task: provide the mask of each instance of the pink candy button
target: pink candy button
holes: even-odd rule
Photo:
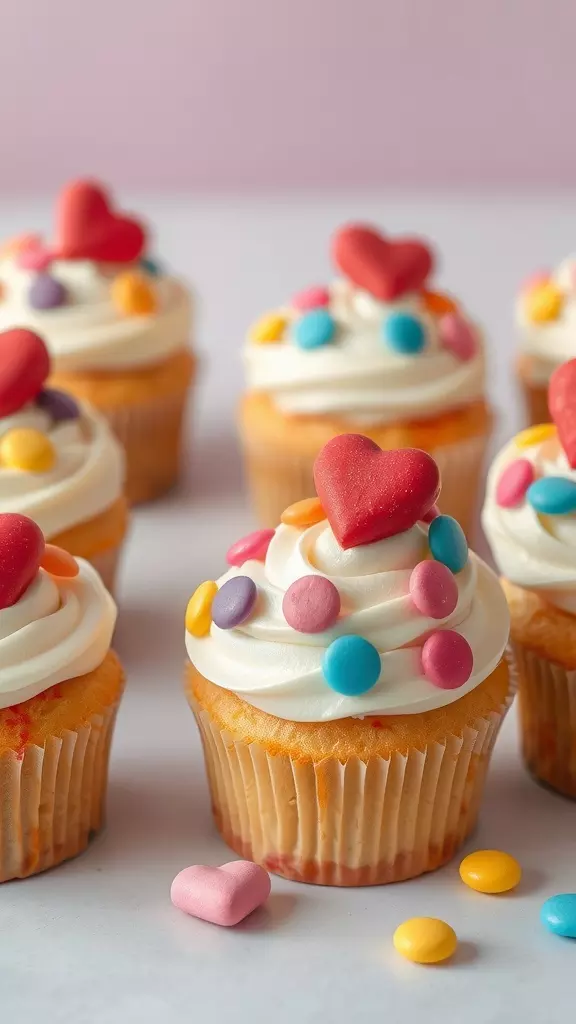
[[[470,324],[458,313],[448,313],[439,320],[439,332],[442,345],[461,361],[468,361],[473,358],[476,352],[476,339],[474,331]]]
[[[498,480],[496,488],[496,500],[498,505],[503,508],[511,508],[517,505],[524,499],[526,492],[535,479],[535,472],[532,463],[527,459],[520,458],[515,460],[507,466]]]
[[[471,677],[473,666],[473,653],[467,640],[454,630],[440,630],[431,634],[425,642],[422,649],[422,668],[425,676],[432,684],[442,689],[454,689],[463,685]]]
[[[193,865],[182,870],[175,878],[171,887],[171,901],[177,908],[190,915],[212,923],[227,927],[236,925],[267,900],[271,890],[270,876],[262,867],[249,861],[238,860],[216,867]]]
[[[288,624],[298,632],[307,633],[318,633],[330,628],[336,621],[340,612],[341,602],[339,592],[333,583],[324,577],[315,575],[309,575],[300,578],[290,585],[284,596],[282,607],[283,613]]]
[[[327,288],[322,286],[315,286],[300,292],[293,297],[291,304],[293,308],[303,312],[327,306],[330,300],[330,294]]]
[[[264,561],[266,557],[267,551],[275,532],[273,529],[262,529],[251,533],[243,537],[230,547],[227,553],[226,559],[229,565],[238,567],[243,565],[247,561],[251,559],[259,561]]]
[[[38,241],[38,242],[23,249],[16,255],[16,262],[19,268],[27,270],[40,271],[46,270],[50,265],[54,258],[53,254]]]
[[[452,614],[458,602],[458,587],[454,576],[444,563],[433,560],[419,562],[411,573],[409,584],[409,591],[414,605],[421,614],[436,619],[442,619]]]

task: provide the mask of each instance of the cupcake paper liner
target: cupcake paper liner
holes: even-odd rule
[[[352,757],[344,763],[332,758],[310,763],[287,755],[272,756],[259,743],[238,741],[220,728],[194,698],[190,698],[203,743],[215,821],[224,839],[239,855],[289,879],[326,885],[349,886],[379,884],[404,880],[435,869],[448,861],[473,829],[476,822],[490,756],[500,726],[513,695],[512,687],[507,701],[498,712],[476,720],[460,735],[447,735],[445,740],[386,759],[377,757],[365,761]]]
[[[82,852],[103,823],[109,755],[116,710],[113,706],[101,715],[94,715],[89,723],[76,731],[67,731],[60,737],[51,735],[42,747],[30,743],[21,754],[11,751],[0,756],[0,882],[29,876],[44,871]]]
[[[527,767],[536,779],[569,797],[576,799],[576,670],[567,670],[564,666],[537,655],[519,643],[511,644],[519,675],[519,716],[522,751]]]

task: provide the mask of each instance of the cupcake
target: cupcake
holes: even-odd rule
[[[24,515],[0,514],[0,792],[0,882],[36,874],[80,853],[102,825],[107,781],[108,760],[115,716],[123,687],[123,668],[109,648],[117,613],[114,603],[92,566],[81,560],[77,562],[59,548],[46,545],[39,527]]]
[[[76,402],[70,395],[44,385],[50,370],[50,359],[43,340],[32,331],[21,328],[0,333],[0,512],[21,513],[34,519],[48,540],[75,556],[89,560],[98,571],[109,590],[113,590],[120,555],[128,523],[127,503],[123,492],[125,461],[123,452],[104,418],[83,403]]]
[[[133,503],[155,498],[173,486],[178,476],[182,428],[186,401],[195,371],[195,360],[188,346],[190,330],[190,299],[184,284],[167,274],[149,254],[146,232],[139,222],[115,211],[106,190],[92,181],[77,181],[65,188],[57,201],[55,239],[50,244],[35,236],[24,236],[6,245],[0,263],[0,328],[27,327],[37,331],[46,339],[54,363],[51,385],[91,404],[106,417],[127,452],[127,495]]]
[[[552,373],[549,392],[550,408],[556,422],[529,428],[516,436],[498,455],[489,473],[482,523],[503,579],[511,615],[511,646],[518,670],[521,743],[526,765],[535,778],[561,793],[576,798],[576,370],[576,360],[572,360]]]
[[[351,886],[399,881],[433,870],[449,860],[475,825],[492,747],[512,695],[509,667],[503,658],[510,623],[505,599],[495,574],[469,551],[463,532],[453,517],[433,514],[440,474],[432,457],[418,450],[382,451],[369,438],[343,434],[323,447],[313,470],[319,495],[287,508],[277,529],[260,530],[236,543],[227,554],[230,568],[219,580],[202,583],[189,602],[186,617],[187,674],[185,691],[201,733],[216,823],[225,840],[238,853],[287,878],[314,883]]]
[[[553,371],[576,354],[576,257],[571,257],[565,261],[553,272],[542,271],[532,276],[523,287],[516,303],[516,323],[521,348],[517,363],[518,376],[530,425],[537,425],[550,419],[546,392]]]
[[[295,296],[287,306],[262,318],[251,329],[243,351],[248,388],[240,407],[240,429],[251,492],[259,520],[263,526],[275,527],[283,508],[313,492],[313,464],[318,453],[332,437],[359,429],[384,449],[415,446],[432,454],[442,474],[442,511],[456,517],[468,533],[473,521],[486,445],[491,432],[492,413],[484,397],[485,366],[481,333],[453,298],[429,289],[434,257],[425,243],[413,240],[386,240],[373,229],[353,225],[337,232],[333,244],[333,258],[342,277],[327,287],[315,287]]]

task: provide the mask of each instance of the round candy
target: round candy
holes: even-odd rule
[[[35,243],[17,253],[15,259],[16,265],[22,269],[42,272],[49,267],[54,257],[51,251],[44,247],[41,241],[37,240]]]
[[[497,894],[506,892],[515,888],[521,880],[522,872],[520,865],[516,859],[503,851],[493,850],[481,850],[470,854],[463,859],[459,868],[460,877],[465,884],[476,891],[487,894]]]
[[[555,423],[543,423],[528,428],[518,433],[514,439],[514,443],[518,448],[522,449],[545,442],[557,434],[557,429]]]
[[[228,564],[234,566],[240,566],[249,560],[265,561],[268,548],[275,533],[274,529],[262,529],[253,532],[243,537],[230,547],[227,553],[226,558]]]
[[[537,480],[529,487],[526,496],[529,503],[537,513],[549,515],[566,515],[576,511],[576,482],[567,478],[551,476]]]
[[[442,689],[456,689],[463,685],[470,678],[473,668],[473,653],[468,641],[460,634],[453,630],[439,630],[429,635],[422,648],[422,671],[426,678],[435,686]]]
[[[213,581],[206,581],[200,584],[188,602],[185,619],[185,626],[187,631],[194,636],[203,637],[209,633],[212,622],[212,616],[211,611],[214,598],[218,591],[217,584]]]
[[[451,352],[456,358],[463,362],[467,362],[475,356],[477,348],[476,336],[473,328],[464,317],[457,313],[448,313],[442,317],[438,324],[440,340],[444,348]]]
[[[287,525],[301,528],[305,528],[316,524],[326,518],[324,510],[320,501],[318,498],[306,498],[287,507],[281,515],[281,522]]]
[[[140,259],[139,263],[143,270],[152,277],[158,277],[161,273],[161,268],[158,261],[149,257],[145,257]]]
[[[54,448],[49,438],[40,431],[32,428],[15,428],[4,434],[0,441],[0,462],[6,467],[23,471],[41,473],[49,471],[55,464],[56,456]]]
[[[36,398],[36,402],[37,406],[46,411],[54,423],[58,423],[79,418],[80,412],[76,400],[69,394],[55,389],[45,388],[40,392]]]
[[[401,955],[413,962],[423,964],[432,964],[442,962],[453,955],[457,947],[457,937],[451,926],[439,919],[427,917],[420,917],[407,920],[396,929],[393,938],[394,947]]]
[[[322,670],[326,681],[333,690],[346,696],[358,696],[370,690],[378,681],[381,670],[381,661],[379,651],[369,642],[358,635],[346,635],[338,638],[329,645],[322,660]]]
[[[123,315],[132,316],[144,316],[153,314],[157,309],[158,304],[155,292],[146,277],[137,271],[126,271],[116,276],[111,285],[111,297],[117,311]]]
[[[328,288],[321,286],[314,286],[300,292],[294,296],[291,303],[292,307],[301,312],[307,312],[311,310],[327,306],[330,300],[330,294]]]
[[[421,614],[436,619],[446,618],[453,613],[458,601],[458,588],[454,576],[446,566],[439,561],[425,560],[416,565],[410,576],[409,587],[410,596],[414,605]]]
[[[389,315],[383,323],[382,328],[385,341],[396,353],[407,355],[415,355],[422,351],[425,345],[425,332],[422,323],[412,314],[397,312]]]
[[[32,308],[38,310],[47,310],[60,307],[66,303],[66,289],[62,283],[47,273],[38,273],[35,277],[30,287],[28,295],[28,300]]]
[[[258,592],[256,585],[249,576],[236,576],[226,581],[218,591],[212,603],[212,615],[213,621],[220,629],[232,629],[248,619],[253,610],[257,598]]]
[[[257,323],[253,325],[249,332],[249,340],[254,343],[263,344],[274,343],[282,341],[284,333],[288,323],[287,318],[278,314],[272,313],[264,316]]]
[[[458,573],[464,568],[468,560],[468,547],[465,535],[457,520],[447,515],[438,515],[430,524],[428,535],[428,541],[433,558],[447,566],[454,573]]]
[[[529,487],[534,480],[535,470],[531,462],[526,459],[516,459],[505,468],[498,481],[496,488],[496,503],[503,508],[511,508],[517,506],[524,498]]]
[[[79,567],[75,558],[65,550],[55,545],[50,544],[46,544],[40,563],[40,566],[51,575],[61,578],[75,578],[79,573]]]
[[[423,303],[428,312],[435,316],[442,316],[449,313],[455,313],[458,308],[457,303],[449,296],[445,294],[432,291],[424,290],[421,294]]]
[[[16,328],[11,330],[0,332],[0,417],[5,417],[17,411],[37,396],[50,372],[50,358],[44,342],[35,332],[22,328]]]
[[[297,580],[288,587],[283,599],[282,610],[287,623],[298,632],[307,633],[317,633],[329,629],[337,620],[341,605],[340,595],[335,585],[327,578],[317,575],[307,575]]]
[[[553,283],[549,281],[534,287],[523,296],[524,311],[528,320],[534,323],[543,323],[555,320],[559,317],[563,306],[563,295],[559,288]]]
[[[315,349],[331,342],[335,334],[336,326],[334,319],[326,309],[314,309],[304,314],[294,325],[294,339],[298,347],[307,350]]]
[[[543,905],[540,912],[541,921],[548,930],[559,936],[576,939],[576,893],[565,893],[555,895],[549,898]]]

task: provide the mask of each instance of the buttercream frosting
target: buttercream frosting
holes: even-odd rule
[[[521,292],[517,300],[515,310],[515,317],[522,349],[530,358],[527,369],[533,384],[546,386],[554,369],[566,361],[576,356],[576,256],[572,256],[562,262],[550,275],[549,281],[558,288],[562,297],[561,309],[556,317],[538,322],[530,318],[526,301],[526,291]]]
[[[97,573],[87,562],[78,559],[79,575],[72,579],[56,579],[40,568],[35,579],[15,604],[0,610],[0,708],[5,708],[32,698],[52,686],[92,671],[102,663],[110,646],[116,618],[116,606]]]

